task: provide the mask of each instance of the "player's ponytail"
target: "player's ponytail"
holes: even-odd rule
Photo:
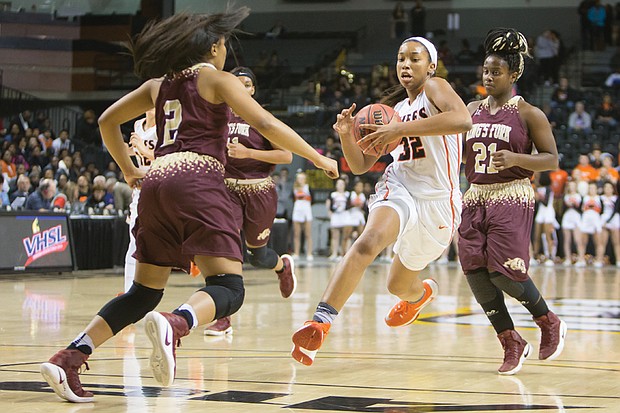
[[[507,61],[510,72],[517,72],[517,79],[522,75],[524,68],[524,57],[530,57],[527,40],[523,34],[516,30],[511,28],[494,28],[488,32],[484,44],[485,52],[487,57],[491,55],[496,55]]]
[[[180,13],[161,21],[148,24],[136,38],[132,40],[129,48],[134,58],[134,71],[137,76],[143,79],[157,78],[166,75],[172,75],[203,61],[210,55],[212,45],[217,43],[222,37],[226,40],[237,31],[237,27],[249,15],[249,8],[241,7],[237,9],[211,15]]]

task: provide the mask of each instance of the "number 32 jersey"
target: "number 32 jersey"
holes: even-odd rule
[[[390,153],[394,160],[386,170],[386,174],[393,173],[397,180],[407,187],[408,191],[417,198],[432,200],[436,200],[460,197],[459,174],[461,159],[461,134],[452,134],[451,135],[410,137],[401,138],[401,144]],[[412,121],[429,117],[439,113],[439,109],[429,100],[423,90],[411,103],[408,98],[395,105],[395,110],[403,122]]]
[[[466,134],[465,141],[466,178],[470,183],[481,184],[503,183],[531,177],[533,172],[524,168],[514,167],[499,171],[494,168],[491,162],[492,154],[500,150],[506,150],[516,153],[531,153],[533,145],[525,126],[520,116],[518,107],[521,96],[516,95],[509,100],[494,114],[490,114],[488,97],[480,102],[478,107],[472,115],[472,129]]]

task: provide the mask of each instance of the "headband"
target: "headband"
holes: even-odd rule
[[[417,37],[410,37],[404,40],[403,44],[407,42],[414,41],[416,41],[422,44],[427,50],[429,54],[432,64],[433,62],[436,66],[437,64],[437,51],[435,47],[432,42],[423,37],[415,36]]]

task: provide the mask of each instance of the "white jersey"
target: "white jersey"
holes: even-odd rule
[[[144,124],[147,118],[141,118],[134,123],[134,131],[140,138],[143,142],[147,148],[154,150],[157,143],[156,127],[154,126],[144,131]],[[134,148],[134,152],[136,153],[136,159],[138,164],[138,168],[142,171],[146,172],[150,168],[151,160],[144,157],[140,154]]]
[[[408,137],[408,144],[398,146],[391,154],[394,160],[386,170],[385,174],[393,174],[398,181],[403,184],[414,197],[430,200],[438,200],[452,198],[455,203],[460,204],[459,170],[461,162],[461,152],[462,138],[460,134],[451,135],[412,137]],[[430,102],[423,90],[411,104],[408,98],[398,103],[394,108],[403,122],[432,116],[438,114],[439,110]]]

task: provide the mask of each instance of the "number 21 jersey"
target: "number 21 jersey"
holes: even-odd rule
[[[527,132],[526,127],[519,114],[518,105],[522,97],[515,96],[510,99],[495,113],[491,114],[489,104],[489,98],[484,99],[472,115],[472,129],[466,134],[465,141],[466,178],[470,183],[481,184],[503,183],[531,177],[534,172],[518,167],[513,167],[500,171],[496,170],[491,163],[492,154],[500,150],[506,150],[516,153],[532,153],[532,142]]]

